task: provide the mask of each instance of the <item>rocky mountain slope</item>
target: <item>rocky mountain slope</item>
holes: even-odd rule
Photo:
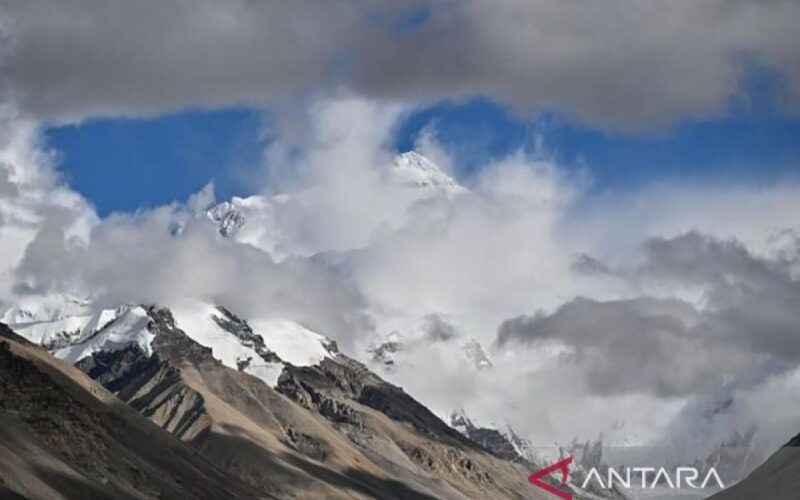
[[[459,435],[400,390],[378,379],[353,361],[339,354],[312,367],[285,366],[274,390],[261,379],[223,365],[212,356],[211,350],[198,344],[176,326],[169,310],[151,310],[151,330],[155,335],[150,358],[136,346],[117,351],[97,353],[80,361],[78,366],[119,395],[121,399],[198,450],[227,471],[282,498],[299,497],[311,498],[361,496],[383,498],[475,498],[487,495],[504,498],[526,498],[514,490],[524,490],[525,472],[501,461]],[[239,329],[246,323],[233,317]]]
[[[274,498],[221,471],[206,458],[190,449],[128,407],[78,370],[54,358],[41,349],[30,344],[0,324],[0,498],[59,499],[123,499],[190,498],[205,499]]]
[[[546,494],[526,483],[531,467],[490,450],[454,430],[403,391],[379,378],[359,363],[337,352],[336,345],[319,335],[296,328],[277,336],[251,326],[224,308],[202,309],[202,314],[187,322],[185,310],[175,315],[168,309],[152,307],[117,308],[115,317],[97,329],[90,328],[73,335],[59,333],[56,337],[67,340],[48,345],[52,352],[72,362],[132,408],[184,442],[187,455],[193,450],[215,465],[216,473],[252,490],[242,498],[256,498],[253,493],[281,498],[545,498]],[[5,436],[3,445],[13,450],[19,446]],[[41,341],[29,328],[19,330]],[[127,338],[121,326],[129,327]],[[291,344],[291,337],[302,345]]]

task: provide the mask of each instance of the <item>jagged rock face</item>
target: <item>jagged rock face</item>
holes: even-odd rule
[[[229,202],[224,202],[208,211],[208,217],[217,224],[221,235],[226,237],[233,236],[244,224],[246,220],[242,214],[238,211],[233,203]]]
[[[394,420],[408,424],[419,432],[468,447],[475,447],[475,443],[464,437],[399,388],[387,383],[372,373],[363,365],[343,355],[339,355],[335,360],[324,359],[317,367],[288,367],[279,380],[277,390],[306,407],[323,412],[339,409],[335,417],[349,418],[351,411],[342,409],[347,407],[347,402],[355,402],[378,411]]]
[[[76,366],[98,381],[132,407],[161,427],[182,439],[195,438],[209,423],[203,419],[203,398],[180,383],[180,372],[168,362],[160,360],[158,355],[148,357],[136,347],[131,347],[121,351],[98,353],[79,362]]]
[[[282,361],[278,355],[267,348],[264,341],[263,337],[254,333],[251,327],[245,322],[223,307],[217,306],[221,316],[213,316],[212,319],[222,328],[238,338],[241,344],[254,350],[264,362],[275,363]]]
[[[383,381],[359,363],[341,355],[332,360],[325,360],[317,366],[300,368],[288,367],[279,381],[277,390],[303,406],[322,415],[339,428],[351,434],[378,435],[384,431],[374,427],[374,420],[364,407],[374,410],[420,435],[428,441],[426,445],[395,439],[395,443],[416,466],[432,474],[467,481],[482,491],[494,491],[493,498],[508,498],[525,497],[536,494],[524,486],[514,492],[506,490],[503,483],[507,480],[492,467],[499,462],[520,472],[526,469],[514,467],[511,462],[519,458],[511,448],[498,452],[461,434],[440,420],[427,409],[400,389]]]

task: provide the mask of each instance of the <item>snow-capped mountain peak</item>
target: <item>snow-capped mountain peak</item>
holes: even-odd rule
[[[207,213],[208,218],[218,226],[220,234],[227,237],[232,236],[243,226],[246,220],[241,212],[235,203],[237,199],[235,199],[231,202],[227,201],[219,204],[211,208]]]
[[[430,160],[416,152],[410,151],[399,155],[394,159],[390,173],[391,179],[398,184],[415,188],[448,193],[460,192],[465,189]]]
[[[291,234],[298,219],[297,210],[302,212],[305,208],[318,206],[314,197],[318,194],[313,188],[294,192],[274,194],[260,194],[244,198],[234,197],[229,201],[221,202],[207,211],[206,215],[217,227],[220,234],[225,237],[233,238],[240,242],[250,244],[267,251],[277,258],[285,257],[286,236]],[[467,191],[433,162],[414,151],[397,155],[390,166],[379,171],[380,176],[388,186],[407,190],[408,198],[407,202],[438,197],[448,198]],[[317,252],[328,248],[317,248]]]
[[[101,320],[93,322],[94,327],[85,329],[79,337],[69,344],[52,351],[55,356],[73,364],[98,352],[111,352],[121,350],[131,346],[136,346],[148,356],[152,354],[151,343],[155,336],[148,328],[150,320],[147,310],[140,306],[122,306],[113,311],[105,310],[96,313],[93,317]],[[100,318],[108,318],[105,322]]]

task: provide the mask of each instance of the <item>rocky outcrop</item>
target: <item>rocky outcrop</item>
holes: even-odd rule
[[[360,363],[340,354],[334,359],[325,359],[319,365],[311,367],[287,367],[278,383],[277,390],[306,407],[322,413],[334,408],[352,408],[353,402],[378,411],[391,419],[409,425],[418,432],[437,439],[472,448],[480,448],[476,443],[465,437],[442,421],[425,407],[399,388],[384,381]],[[336,417],[341,414],[352,414],[352,410],[337,411],[331,416]]]

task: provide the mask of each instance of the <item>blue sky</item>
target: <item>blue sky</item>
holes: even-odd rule
[[[413,148],[415,138],[427,127],[434,127],[439,142],[456,158],[457,176],[467,180],[487,162],[522,147],[531,151],[538,137],[544,141],[545,150],[567,169],[589,167],[595,192],[621,191],[663,181],[772,183],[800,174],[800,120],[780,115],[762,98],[757,105],[737,110],[721,120],[685,121],[665,130],[621,133],[569,123],[547,114],[529,118],[514,114],[486,98],[464,102],[445,102],[419,109],[406,117],[397,130],[394,146],[399,152]],[[93,201],[101,215],[183,200],[213,179],[220,199],[254,193],[262,160],[261,113],[247,108],[211,112],[189,111],[151,119],[106,119],[46,129],[47,142],[60,154],[60,168],[72,186]]]
[[[219,197],[224,199],[234,195],[251,194],[250,176],[259,164],[263,145],[259,137],[261,113],[252,110],[236,109],[214,112],[192,111],[151,119],[115,119],[93,120],[81,124],[46,129],[46,138],[50,147],[58,152],[60,169],[71,186],[90,199],[102,216],[114,211],[128,211],[184,200],[213,180]]]

